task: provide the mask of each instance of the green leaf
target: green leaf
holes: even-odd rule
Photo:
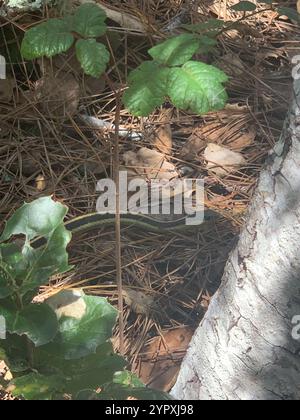
[[[73,35],[70,32],[67,23],[59,19],[51,19],[46,22],[39,25],[27,31],[22,42],[21,49],[21,53],[24,58],[29,60],[45,56],[47,57],[51,57],[60,53],[65,52],[71,47],[74,41]]]
[[[163,392],[154,390],[147,387],[143,384],[135,374],[125,370],[125,371],[116,372],[112,381],[103,386],[100,393],[96,393],[92,391],[93,387],[81,388],[85,390],[80,392],[76,396],[76,400],[125,400],[132,397],[142,400],[171,400],[172,398],[167,394]]]
[[[78,33],[82,36],[87,38],[92,37],[97,37],[101,36],[106,33],[107,27],[105,21],[107,17],[105,11],[95,4],[88,3],[80,6],[76,11],[72,19],[72,31]]]
[[[111,342],[108,341],[98,347],[96,353],[79,359],[71,360],[66,360],[64,350],[59,346],[49,344],[38,348],[35,353],[35,363],[34,368],[44,374],[56,374],[63,375],[67,377],[72,377],[77,374],[78,375],[82,374],[92,369],[96,369],[102,366],[102,360],[113,354],[113,348]]]
[[[1,345],[4,350],[6,355],[5,362],[14,376],[22,372],[28,371],[30,368],[27,358],[28,357],[26,344],[25,337],[7,333],[5,340],[1,341]],[[0,355],[0,360],[2,359]]]
[[[64,381],[61,377],[57,376],[44,376],[37,373],[31,373],[15,379],[11,383],[14,388],[11,394],[17,397],[21,396],[28,400],[52,400],[55,395],[64,393]]]
[[[29,204],[25,204],[19,209],[15,213],[9,220],[0,239],[0,241],[7,241],[11,236],[21,234],[25,235],[26,240],[23,248],[22,253],[16,253],[10,256],[2,257],[9,263],[10,273],[14,278],[19,287],[19,293],[21,296],[47,282],[52,275],[66,272],[71,268],[68,264],[68,256],[66,248],[71,239],[71,235],[64,226],[63,220],[67,212],[67,207],[55,202],[49,197],[43,197]],[[33,238],[40,237],[45,237],[45,245],[35,249],[31,247],[30,242]]]
[[[159,391],[154,390],[145,386],[136,375],[131,372],[124,370],[126,371],[118,372],[114,375],[113,383],[108,385],[104,389],[104,393],[102,397],[110,395],[110,399],[126,399],[131,396],[140,400],[155,400],[159,399],[166,400],[172,399],[166,393]]]
[[[25,335],[38,347],[46,344],[53,340],[58,330],[58,323],[57,318],[53,310],[47,304],[31,304],[19,311],[14,311],[3,306],[0,306],[0,315],[5,317],[7,331],[13,334],[21,335]]]
[[[168,85],[168,92],[173,104],[179,108],[186,110],[190,110],[196,113],[204,114],[210,111],[222,109],[225,105],[228,98],[226,91],[223,85],[228,79],[225,73],[213,66],[198,62],[190,61],[181,68],[170,69]]]
[[[75,394],[81,390],[86,388],[90,389],[96,389],[104,385],[113,381],[114,375],[116,371],[124,368],[127,364],[124,359],[120,356],[115,354],[109,356],[98,361],[98,363],[90,364],[90,367],[84,372],[75,374],[67,383],[67,390],[73,394]]]
[[[0,299],[3,299],[13,294],[16,287],[14,278],[10,270],[10,268],[7,264],[0,260]]]
[[[242,1],[232,6],[231,7],[232,10],[237,11],[241,11],[246,12],[255,11],[257,7],[255,4],[249,1]]]
[[[117,312],[104,298],[91,296],[86,296],[83,292],[77,291],[68,291],[66,290],[47,300],[47,304],[51,306],[56,313],[59,319],[59,333],[53,343],[52,347],[57,349],[57,351],[64,354],[65,359],[78,359],[96,352],[97,347],[102,344],[112,336],[112,330],[116,322]]]
[[[60,227],[59,225],[52,234],[48,236],[48,242],[44,247],[34,250],[28,247],[24,253],[24,255],[28,263],[29,267],[24,275],[24,279],[19,292],[23,296],[29,291],[34,289],[47,282],[52,275],[57,274],[61,274],[69,271],[72,267],[68,265],[68,255],[66,248],[71,239],[71,233],[67,231],[63,223]]]
[[[0,238],[0,242],[6,241],[12,237],[10,236],[24,234],[27,240],[31,240],[36,237],[41,236],[46,236],[52,233],[61,223],[68,211],[67,207],[52,200],[51,197],[43,197],[23,206],[15,212],[13,216],[8,220],[3,233]]]
[[[113,353],[112,343],[107,342],[98,347],[96,353],[80,359],[72,360],[65,360],[65,353],[59,352],[60,348],[49,345],[39,348],[35,353],[35,367],[40,373],[47,374],[57,374],[66,378],[66,392],[77,393],[82,389],[89,388],[96,389],[105,384],[113,381],[115,372],[123,369],[128,364],[122,357]]]
[[[158,63],[150,61],[146,61],[139,66],[136,70],[132,71],[129,77],[129,87],[123,97],[123,101],[128,110],[135,116],[147,116],[157,108],[162,105],[165,99],[167,92],[167,85],[168,69],[161,67]]]
[[[280,16],[284,15],[287,16],[290,20],[295,21],[299,23],[300,23],[300,14],[294,9],[287,7],[280,7],[277,9]]]
[[[10,296],[17,291],[18,287],[16,281],[17,277],[17,273],[23,269],[26,264],[24,261],[24,258],[19,247],[14,244],[1,244],[0,247],[0,299],[6,298]]]
[[[20,247],[13,243],[8,243],[10,244],[1,244],[0,247],[0,261],[6,261],[7,264],[12,265],[17,264],[22,254],[20,252]]]
[[[127,387],[138,388],[145,387],[145,386],[137,376],[131,372],[124,370],[126,371],[117,372],[115,373],[113,381],[115,384],[119,384]]]
[[[92,76],[96,78],[100,77],[105,71],[108,63],[110,59],[110,55],[105,45],[102,44],[90,39],[91,40],[81,40],[77,41],[76,46],[76,54],[77,58],[80,63],[82,68],[86,74]]]
[[[198,36],[191,34],[183,34],[167,40],[150,49],[149,52],[150,56],[155,60],[160,63],[169,66],[178,66],[183,64],[190,60],[193,56],[200,48],[200,41]]]

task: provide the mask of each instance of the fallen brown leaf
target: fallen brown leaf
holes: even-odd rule
[[[154,298],[140,291],[132,290],[134,289],[125,288],[127,289],[123,289],[123,295],[125,303],[129,306],[130,306],[133,311],[138,314],[147,315],[150,313],[154,306]]]
[[[114,8],[108,6],[107,4],[100,1],[96,2],[91,0],[80,0],[81,5],[82,4],[89,3],[95,3],[105,11],[108,18],[116,22],[122,27],[127,29],[136,31],[145,33],[146,31],[144,24],[136,17],[130,14],[123,11],[119,11]]]
[[[186,327],[169,330],[164,332],[163,331],[162,336],[156,337],[147,345],[146,345],[142,351],[143,356],[139,364],[138,375],[143,382],[156,389],[167,392],[171,389],[175,382],[179,371],[181,362],[186,352],[193,335],[193,329]]]
[[[14,83],[12,79],[8,77],[9,78],[3,79],[0,78],[0,102],[10,102],[13,96],[13,93]]]
[[[231,150],[215,144],[209,143],[204,153],[204,157],[207,162],[207,169],[213,173],[219,176],[225,176],[229,174],[237,171],[240,167],[246,163],[245,159],[240,153],[231,151]]]
[[[153,133],[153,146],[160,152],[166,155],[171,155],[172,153],[173,141],[172,136],[172,132],[170,124],[165,124],[167,125],[161,126]]]
[[[130,14],[123,11],[118,11],[105,5],[101,2],[98,2],[100,7],[104,9],[106,13],[108,18],[116,22],[122,27],[127,29],[136,31],[141,32],[146,32],[146,30],[144,24],[136,17]]]
[[[28,100],[35,103],[37,107],[43,114],[53,118],[65,119],[69,115],[74,115],[77,111],[79,105],[80,93],[80,88],[78,83],[74,77],[70,74],[62,73],[62,78],[47,76],[45,76],[36,82],[34,91],[30,92],[26,95]]]
[[[205,149],[207,143],[204,137],[200,134],[199,138],[196,132],[192,136],[183,147],[181,151],[180,156],[182,159],[189,160],[196,160],[199,158],[199,154]]]
[[[180,155],[183,159],[190,160],[197,160],[204,150],[208,143],[215,143],[221,146],[227,147],[231,150],[238,152],[240,152],[254,143],[256,136],[256,127],[250,123],[247,123],[249,112],[247,106],[237,103],[235,104],[228,104],[225,109],[217,114],[215,118],[203,125],[196,126],[193,130],[189,138],[183,147]]]
[[[243,63],[239,57],[235,54],[231,53],[228,53],[222,57],[215,63],[217,67],[223,70],[228,76],[235,77],[240,76],[244,74],[245,68]]]
[[[126,166],[131,172],[134,171],[136,176],[143,177],[147,179],[170,180],[179,176],[174,165],[166,160],[165,155],[155,150],[143,147],[136,153],[131,151],[124,153],[123,158]]]

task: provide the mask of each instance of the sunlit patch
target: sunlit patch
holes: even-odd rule
[[[85,315],[86,311],[86,304],[83,298],[83,294],[81,291],[65,290],[54,296],[48,299],[47,302],[50,305],[57,315],[58,319],[62,318],[63,316],[77,319],[81,319]]]

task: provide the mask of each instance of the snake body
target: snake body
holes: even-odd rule
[[[189,228],[194,228],[198,226],[190,226],[186,224],[186,216],[171,220],[162,220],[151,216],[140,214],[134,214],[130,213],[120,215],[121,226],[136,227],[149,232],[158,233],[186,230]],[[95,231],[103,227],[114,225],[116,218],[115,214],[91,213],[89,214],[77,217],[65,222],[66,229],[72,233],[81,233],[89,231]],[[31,243],[34,248],[39,248],[45,244],[46,240],[43,238],[37,238]],[[214,211],[206,210],[204,216],[205,221],[211,220],[216,218],[217,214]]]

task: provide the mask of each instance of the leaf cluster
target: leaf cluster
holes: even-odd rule
[[[72,238],[64,224],[64,218],[68,209],[63,205],[54,201],[49,197],[43,197],[29,204],[23,205],[8,221],[0,239],[0,318],[1,324],[0,359],[5,361],[14,377],[8,386],[14,396],[21,396],[30,400],[42,400],[61,399],[65,394],[70,395],[75,399],[94,394],[95,390],[102,388],[102,393],[97,398],[121,399],[136,395],[145,399],[154,395],[167,398],[164,394],[160,394],[145,387],[135,376],[124,370],[127,363],[124,358],[114,353],[110,340],[117,316],[117,312],[104,298],[85,295],[81,290],[64,290],[40,304],[35,299],[41,286],[47,284],[51,276],[64,273],[72,268],[68,262],[67,246]],[[34,246],[35,238],[43,238],[43,245],[38,247]]]

